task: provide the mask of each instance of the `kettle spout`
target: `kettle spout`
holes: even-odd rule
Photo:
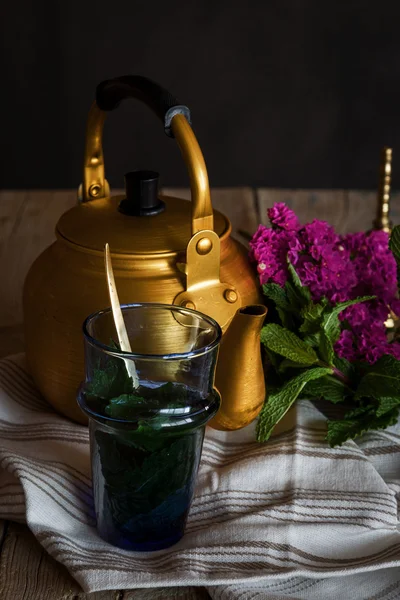
[[[215,417],[208,424],[215,429],[224,430],[234,430],[242,428],[250,424],[258,415],[265,401],[266,388],[261,353],[260,334],[268,309],[262,305],[249,305],[238,309],[227,331],[224,335],[221,343],[216,372],[215,384],[221,395],[221,406]]]

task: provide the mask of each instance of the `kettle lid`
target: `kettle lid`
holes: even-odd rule
[[[134,176],[130,174],[126,178],[126,195],[101,198],[81,203],[63,214],[57,225],[56,232],[58,236],[78,246],[103,253],[105,243],[109,243],[112,253],[131,254],[143,254],[176,253],[184,251],[191,237],[191,220],[192,206],[190,201],[156,194],[150,182],[140,186]],[[230,221],[218,211],[214,210],[214,229],[220,238],[230,234]],[[138,191],[143,193],[142,198],[138,198]]]

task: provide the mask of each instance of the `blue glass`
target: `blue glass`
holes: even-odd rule
[[[132,349],[131,353],[121,352],[111,340],[116,338],[111,312],[107,310],[91,315],[84,324],[86,378],[78,393],[78,403],[89,419],[93,488],[98,531],[103,539],[121,548],[139,551],[159,550],[175,544],[183,535],[196,481],[206,423],[218,410],[220,399],[217,391],[213,388],[214,374],[221,332],[215,321],[195,311],[166,305],[142,304],[123,306],[123,313]],[[127,361],[134,362],[139,386],[133,387]]]

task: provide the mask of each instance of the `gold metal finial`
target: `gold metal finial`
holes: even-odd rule
[[[392,148],[384,147],[381,152],[380,173],[378,196],[377,216],[374,222],[374,228],[377,229],[382,230],[390,234],[391,232],[392,224],[389,217],[390,205],[391,179]]]

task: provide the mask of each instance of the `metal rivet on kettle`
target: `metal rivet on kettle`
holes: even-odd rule
[[[197,309],[196,308],[195,304],[193,302],[186,300],[188,301],[184,301],[181,303],[181,307],[193,310]]]
[[[196,246],[196,250],[198,254],[202,255],[206,255],[207,254],[211,251],[212,247],[212,243],[210,239],[206,237],[204,237],[199,240]]]
[[[98,184],[92,184],[89,188],[89,195],[92,197],[97,197],[99,194],[101,190],[101,186]]]
[[[234,290],[230,289],[226,289],[224,293],[224,297],[227,302],[232,303],[232,304],[236,302],[238,298],[237,294]]]

